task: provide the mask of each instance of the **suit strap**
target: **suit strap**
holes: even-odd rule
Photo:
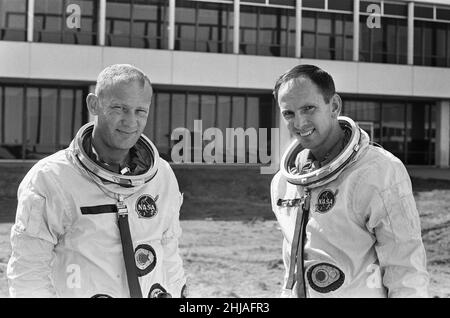
[[[117,204],[118,212],[118,223],[121,239],[123,255],[126,269],[127,278],[128,286],[130,293],[130,298],[142,298],[142,293],[138,278],[136,269],[136,265],[132,240],[129,226],[128,217],[128,211],[126,205],[122,202],[119,201]]]

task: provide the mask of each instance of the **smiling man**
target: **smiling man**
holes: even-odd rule
[[[142,71],[130,65],[122,64],[107,67],[98,76],[95,93],[87,96],[87,107],[96,120],[81,127],[70,146],[38,162],[27,174],[19,186],[16,221],[11,231],[12,254],[8,264],[7,275],[10,287],[10,297],[178,297],[185,295],[186,280],[178,247],[178,240],[181,234],[179,215],[182,199],[174,173],[166,161],[159,158],[158,151],[150,140],[142,134],[146,124],[152,97],[152,87],[149,79]]]
[[[413,195],[409,175],[400,160],[387,151],[371,143],[367,134],[357,126],[351,118],[340,116],[342,102],[335,90],[334,81],[328,73],[313,65],[299,65],[284,73],[275,84],[274,95],[286,124],[294,140],[283,156],[279,171],[272,180],[271,189],[272,208],[283,232],[283,258],[286,270],[282,297],[427,297],[429,278],[426,267],[426,255],[421,237],[420,222]]]

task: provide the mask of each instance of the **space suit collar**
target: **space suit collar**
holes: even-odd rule
[[[159,158],[159,154],[156,148],[150,140],[145,135],[141,135],[134,148],[139,154],[135,156],[135,160],[141,161],[145,159],[145,163],[140,165],[139,173],[127,174],[121,174],[110,171],[91,158],[85,146],[86,142],[91,137],[94,125],[92,121],[79,129],[77,134],[72,142],[71,147],[74,157],[79,166],[93,177],[95,177],[96,181],[101,180],[103,184],[112,184],[120,187],[131,188],[141,186],[151,180],[157,173]],[[142,169],[143,165],[147,168]]]
[[[280,172],[286,178],[289,183],[310,188],[318,187],[328,183],[336,179],[343,170],[357,160],[362,151],[369,143],[369,136],[363,130],[362,131],[352,119],[344,116],[339,116],[338,119],[342,128],[347,131],[348,141],[342,150],[335,158],[318,169],[310,171],[302,169],[310,154],[309,150],[302,147],[298,140],[294,140],[288,148],[282,157],[280,165]]]

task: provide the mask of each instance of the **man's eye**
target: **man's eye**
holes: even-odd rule
[[[305,112],[306,111],[309,111],[314,110],[315,107],[313,106],[308,106],[304,107]]]
[[[293,118],[294,117],[294,113],[290,111],[287,111],[283,112],[283,114],[284,118],[289,119]]]

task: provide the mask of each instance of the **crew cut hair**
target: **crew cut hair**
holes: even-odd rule
[[[151,83],[148,77],[144,73],[144,72],[132,65],[128,64],[115,64],[107,67],[101,71],[97,78],[95,90],[95,94],[101,99],[105,90],[118,83],[128,83],[136,81],[140,84],[143,89],[146,81],[151,87]]]
[[[305,64],[301,64],[294,67],[290,69],[280,76],[276,82],[274,87],[273,94],[276,102],[278,103],[278,93],[281,86],[287,82],[293,79],[300,77],[304,77],[308,78],[317,86],[323,97],[325,102],[329,103],[334,94],[336,93],[334,81],[331,75],[325,71],[318,67],[314,65]]]

